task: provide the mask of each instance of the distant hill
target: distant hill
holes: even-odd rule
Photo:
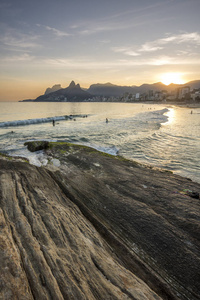
[[[182,85],[176,84],[171,84],[167,86],[164,84],[160,82],[152,84],[143,84],[140,86],[120,86],[114,85],[110,83],[100,84],[99,83],[91,85],[89,89],[88,90],[89,93],[93,95],[104,96],[121,96],[125,93],[134,93],[132,94],[140,93],[144,93],[150,91],[148,90],[159,91],[165,90],[169,92],[170,92],[181,86]],[[197,82],[199,82],[199,87],[200,85],[200,81],[195,81],[197,86]],[[188,82],[187,84],[184,85],[188,85]]]
[[[196,81],[191,81],[183,85],[186,86],[184,85],[190,86],[191,89],[199,89],[200,87],[200,80],[194,80]]]
[[[79,84],[75,84],[75,83],[73,80],[67,88],[62,88],[54,92],[48,93],[40,96],[33,101],[38,102],[54,102],[59,101],[76,102],[86,100],[91,97],[91,94],[90,94],[82,89],[81,89]]]
[[[90,94],[98,96],[120,96],[127,92],[131,93],[133,88],[134,87],[126,86],[120,86],[109,83],[101,84],[97,83],[90,86],[88,90],[87,90]]]

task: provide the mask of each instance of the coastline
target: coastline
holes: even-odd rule
[[[22,261],[25,268],[18,272],[26,278],[23,285],[36,297],[38,292],[46,293],[52,282],[51,293],[55,294],[55,299],[62,299],[68,293],[62,284],[68,285],[72,299],[76,299],[79,291],[79,299],[93,299],[91,295],[97,293],[100,299],[105,299],[105,292],[113,299],[193,299],[199,299],[198,292],[200,288],[198,279],[199,265],[200,242],[198,238],[199,226],[198,221],[200,216],[198,208],[200,199],[194,197],[200,192],[200,184],[166,171],[151,168],[120,157],[115,157],[84,146],[80,146],[67,143],[49,143],[45,147],[49,162],[47,166],[38,168],[30,165],[15,158],[0,157],[1,163],[0,175],[1,197],[1,211],[3,212],[5,228],[12,228],[12,235],[8,234],[10,239],[9,251],[13,250],[14,244],[19,250],[21,257],[7,258],[8,268],[4,276],[5,290],[11,289],[8,282],[13,275],[9,266],[18,266]],[[77,267],[76,278],[67,283],[62,283],[59,263],[53,262],[56,257],[56,253],[60,253],[59,260],[63,267],[63,272],[68,274]],[[88,278],[74,262],[83,255],[81,248],[85,251],[84,266],[87,270],[90,265],[90,271],[96,278]],[[76,260],[71,262],[71,266],[66,265],[65,250],[69,255],[76,255]],[[43,252],[45,266],[47,261],[51,271],[41,269],[40,261]],[[74,217],[67,220],[61,212],[67,208],[71,211],[64,211],[68,216],[77,214],[75,224]],[[82,234],[72,233],[78,225],[82,230]],[[19,294],[23,294],[16,282],[13,286],[17,289]],[[38,143],[29,143],[33,151]],[[31,242],[32,248],[30,257],[30,250],[26,240]],[[92,266],[89,259],[92,250]],[[82,219],[86,220],[87,226],[82,223]],[[21,227],[16,226],[21,219]],[[54,282],[55,277],[59,290]],[[96,236],[91,237],[92,231]],[[133,284],[134,280],[140,285]],[[39,223],[43,219],[43,226]],[[5,263],[1,259],[1,265]],[[143,292],[138,293],[138,289]]]
[[[156,104],[166,105],[167,107],[170,106],[174,106],[186,108],[200,108],[200,101],[199,103],[195,102],[186,102],[170,101],[171,102],[163,101],[165,102],[161,101],[142,101],[138,103],[151,104],[153,105]],[[133,103],[137,103],[139,102],[135,102]]]

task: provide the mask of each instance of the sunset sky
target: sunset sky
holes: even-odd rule
[[[39,0],[32,1],[26,0],[0,0],[0,101],[7,100],[19,100],[31,98],[35,98],[44,92],[46,88],[58,84],[67,87],[72,80],[84,87],[88,87],[93,83],[104,83],[109,82],[120,85],[140,85],[144,83],[152,83],[161,81],[167,84],[171,81],[175,83],[182,83],[192,80],[200,79],[200,0],[82,0]]]

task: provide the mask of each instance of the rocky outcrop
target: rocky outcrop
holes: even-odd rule
[[[61,84],[57,84],[53,86],[51,87],[53,88],[48,87],[45,92],[44,95],[47,95],[48,94],[56,91],[62,89]]]
[[[53,102],[57,101],[66,102],[73,102],[82,101],[86,100],[91,97],[91,94],[88,92],[82,89],[81,88],[79,84],[75,84],[75,83],[73,80],[67,88],[63,88],[55,91],[53,91],[44,95],[42,95],[35,99],[34,101],[39,102]]]
[[[0,241],[1,285],[0,298],[5,299],[181,299],[199,300],[200,281],[199,276],[200,263],[199,210],[200,200],[190,192],[200,192],[200,185],[189,180],[163,171],[151,169],[119,157],[113,157],[89,148],[65,143],[49,143],[45,150],[49,160],[48,166],[39,168],[24,162],[11,161],[4,157],[0,161],[0,226],[1,230]],[[60,166],[56,167],[50,162],[54,159],[60,160]]]
[[[0,299],[73,299],[161,299],[146,284],[122,265],[111,248],[102,238],[91,223],[86,219],[75,204],[65,194],[53,178],[52,173],[42,168],[37,168],[26,163],[0,160],[0,226],[1,230],[0,237],[0,265],[1,269],[0,282]]]
[[[35,152],[40,150],[44,150],[48,149],[49,145],[49,142],[47,141],[35,141],[33,142],[27,142],[23,145],[27,146],[28,150],[31,152]]]

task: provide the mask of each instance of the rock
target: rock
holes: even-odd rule
[[[34,142],[27,142],[23,145],[27,146],[28,150],[31,152],[39,151],[40,150],[44,150],[48,148],[49,146],[49,142],[45,141],[36,141]]]
[[[53,174],[44,168],[40,168],[21,162],[11,162],[5,159],[0,161],[0,229],[0,265],[1,269],[0,278],[1,287],[0,292],[0,299],[14,300],[19,299],[58,299],[81,299],[137,299],[155,300],[162,299],[153,291],[144,282],[123,266],[110,247],[95,229],[93,225],[85,218],[79,209],[65,194],[53,178]]]
[[[84,214],[112,247],[128,269],[144,280],[153,289],[163,297],[183,299],[199,299],[200,282],[199,278],[200,262],[200,222],[199,200],[179,192],[185,189],[200,192],[200,184],[196,183],[167,171],[159,170],[146,167],[132,161],[102,153],[87,147],[75,145],[54,143],[47,152],[60,160],[61,164],[62,180],[61,187],[78,206]],[[55,181],[61,182],[59,174],[55,173]],[[96,168],[95,163],[101,166]]]
[[[132,161],[102,153],[90,148],[66,143],[49,143],[46,154],[60,161],[60,165],[56,168],[50,164],[45,167],[39,168],[20,161],[11,161],[5,158],[0,160],[0,226],[1,230],[0,241],[0,268],[6,272],[1,272],[1,281],[0,299],[129,299],[147,300],[154,299],[186,299],[195,300],[199,299],[200,282],[199,278],[200,260],[200,239],[199,234],[200,224],[199,200],[178,192],[187,189],[200,192],[200,185],[179,176],[166,172],[145,167]]]

